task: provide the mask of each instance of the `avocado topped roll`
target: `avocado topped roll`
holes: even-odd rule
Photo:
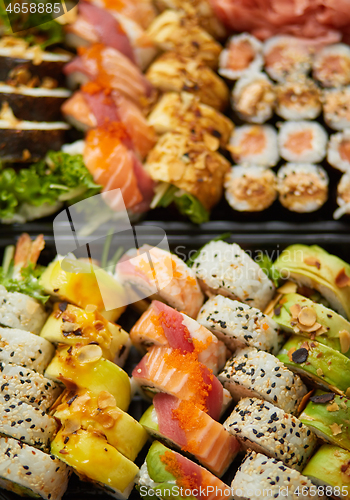
[[[193,268],[204,292],[209,296],[215,293],[226,296],[232,299],[236,299],[256,308],[263,310],[271,299],[274,293],[274,285],[257,263],[252,260],[237,244],[229,244],[223,241],[212,241],[205,245],[193,261]]]
[[[287,342],[277,357],[281,361],[293,371],[297,373],[303,378],[310,381],[318,386],[331,390],[341,395],[348,394],[348,390],[350,386],[350,359],[331,348],[314,340],[306,340],[305,337],[294,335]]]
[[[327,299],[331,306],[333,308],[345,317],[350,317],[350,265],[339,258],[330,254],[318,246],[292,245],[283,251],[274,264],[275,267],[281,272],[282,276],[286,276],[297,283],[299,285],[308,287],[316,290]]]
[[[341,447],[350,451],[350,400],[343,396],[337,395],[334,393],[329,393],[318,390],[311,396],[307,405],[298,418],[322,439],[330,443]]]
[[[289,293],[284,295],[276,305],[275,304],[273,319],[283,330],[289,333],[294,333],[319,342],[327,346],[340,352],[350,358],[350,323],[342,316],[320,303],[317,303],[303,296],[296,293]]]
[[[230,391],[232,398],[236,402],[245,397],[257,397],[265,400],[273,404],[282,409],[287,413],[296,414],[300,403],[307,392],[307,388],[303,383],[300,378],[287,368],[274,355],[248,347],[246,348],[237,350],[233,356],[228,360],[223,371],[218,376],[218,378],[225,388]]]
[[[169,491],[174,496],[181,498],[197,498],[209,496],[210,491],[216,492],[210,497],[214,500],[231,499],[233,494],[228,486],[204,468],[192,462],[187,458],[163,445],[158,441],[154,441],[149,450],[144,463],[141,468],[136,480],[138,485],[137,487],[142,497],[152,489],[157,497],[163,500],[169,498]]]
[[[268,402],[253,398],[245,398],[240,401],[224,424],[224,428],[239,439],[244,449],[251,449],[259,453],[264,453],[269,456],[281,460],[286,465],[297,470],[301,471],[309,459],[315,448],[317,443],[317,438],[310,430],[295,417],[287,413]]]

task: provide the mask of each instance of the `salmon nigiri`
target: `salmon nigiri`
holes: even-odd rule
[[[114,13],[116,13],[134,21],[135,22],[145,29],[149,26],[156,16],[156,12],[152,0],[88,0],[98,6],[109,10]]]
[[[175,310],[161,302],[157,301],[153,301],[147,310],[135,324],[130,332],[130,336],[132,343],[140,348],[151,347],[152,345],[170,347],[174,349],[180,349],[185,352],[194,352],[196,349],[198,353],[198,360],[210,369],[216,374],[224,364],[226,359],[226,346],[220,341],[207,329],[188,316]]]

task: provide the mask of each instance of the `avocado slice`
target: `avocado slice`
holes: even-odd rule
[[[156,435],[158,433],[160,436],[158,422],[156,411],[154,407],[154,405],[151,405],[144,413],[139,421],[140,424],[145,428],[147,432],[152,435]]]
[[[161,457],[166,451],[170,451],[169,449],[158,441],[154,441],[151,446],[146,457],[147,470],[151,479],[152,480],[157,483],[162,483],[170,481],[175,481],[175,476],[166,470],[164,463],[161,461]]]
[[[332,444],[340,446],[350,451],[350,400],[342,396],[331,393],[326,393],[323,391],[316,391],[302,413],[299,417],[302,423],[309,427],[322,439]]]
[[[282,276],[293,280],[300,284],[316,290],[324,296],[329,302],[332,307],[344,316],[350,319],[350,265],[339,258],[330,254],[318,246],[293,245],[286,248],[281,254],[274,264],[275,268],[280,272]]]
[[[332,487],[327,490],[324,487],[324,494],[336,498],[350,498],[350,452],[333,445],[325,444],[320,448],[310,460],[303,471],[303,475],[307,476],[315,484],[319,486]]]
[[[124,362],[130,349],[131,343],[128,333],[124,331],[121,327],[106,320],[97,310],[91,312],[65,302],[61,302],[55,304],[52,312],[41,330],[40,336],[53,343],[60,343],[69,345],[96,343],[102,347],[103,357],[120,365]]]
[[[88,480],[106,488],[114,494],[112,495],[123,500],[127,499],[134,485],[134,481],[139,469],[135,464],[124,456],[106,441],[107,440],[98,433],[90,432],[80,429],[70,433],[63,427],[57,434],[51,444],[51,453],[55,456],[74,468],[76,473],[84,480]]]
[[[350,359],[338,352],[325,345],[313,340],[307,340],[303,337],[294,335],[287,342],[277,357],[281,361],[294,372],[299,373],[301,377],[306,378],[320,387],[328,389],[341,395],[345,394],[350,386]]]
[[[350,358],[350,344],[347,340],[348,338],[350,342],[350,324],[345,318],[334,311],[299,294],[295,293],[290,293],[283,296],[275,306],[273,320],[285,331],[293,334],[296,330],[299,335],[309,338],[313,336],[317,338],[317,341],[330,347],[340,352]],[[317,331],[311,332],[307,332],[308,327],[301,324],[298,320],[297,314],[300,305],[300,309],[311,308],[315,313],[315,318],[316,324],[320,325],[321,335]]]
[[[101,391],[106,391],[112,394],[116,401],[116,406],[122,410],[127,411],[131,398],[130,381],[128,375],[117,365],[103,358],[101,348],[95,345],[79,346],[69,346],[60,345],[57,349],[54,357],[46,370],[45,376],[58,382],[62,382],[69,387],[75,387],[87,389],[97,397]]]
[[[54,261],[46,268],[39,281],[45,292],[62,301],[70,302],[85,309],[87,305],[95,305],[100,313],[109,321],[116,321],[125,310],[125,298],[123,286],[104,270],[81,259],[72,259],[64,258],[64,270],[61,265],[61,260]],[[106,301],[108,306],[106,311]]]

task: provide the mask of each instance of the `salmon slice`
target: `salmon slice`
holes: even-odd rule
[[[238,453],[240,449],[240,445],[236,437],[226,431],[220,423],[214,420],[206,413],[202,411],[191,403],[166,394],[157,394],[154,398],[153,402],[155,411],[157,416],[159,432],[166,438],[171,440],[184,451],[191,453],[198,461],[219,477],[223,475]]]
[[[184,352],[197,352],[198,360],[210,369],[216,374],[224,364],[226,360],[226,346],[220,341],[210,331],[188,316],[175,310],[161,302],[157,301],[153,301],[147,310],[135,324],[130,332],[130,337],[133,343],[140,348],[146,348],[154,345],[170,347],[174,349],[179,349]]]
[[[114,11],[118,13],[118,14],[122,14],[126,17],[131,19],[137,23],[145,29],[149,26],[156,16],[156,12],[152,0],[89,0],[93,3],[101,7],[103,7],[113,12]]]

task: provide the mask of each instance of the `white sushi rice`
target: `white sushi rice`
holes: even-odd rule
[[[313,433],[294,416],[287,413],[268,402],[253,398],[244,398],[237,405],[228,419],[224,422],[224,428],[233,434],[241,441],[242,445],[245,449],[251,449],[259,453],[264,453],[269,456],[283,461],[284,464],[297,470],[302,470],[316,447],[317,439],[314,433]]]
[[[219,69],[218,71],[220,75],[231,80],[236,80],[242,76],[246,71],[260,71],[263,65],[262,48],[262,43],[256,38],[248,33],[241,33],[241,34],[230,37],[228,41],[227,46],[221,53],[219,61]],[[242,43],[248,43],[255,55],[254,59],[249,63],[247,67],[237,70],[230,68],[229,63],[231,46]]]
[[[304,78],[298,75],[298,77],[289,79],[285,82],[277,85],[276,90],[277,101],[276,106],[276,112],[278,115],[286,120],[312,120],[318,117],[322,110],[321,98],[321,94],[320,90],[313,80],[309,78]]]
[[[21,495],[42,497],[47,500],[60,500],[67,489],[69,476],[71,469],[58,459],[39,450],[13,439],[5,437],[0,437],[0,487],[7,490]]]
[[[337,203],[340,207],[334,212],[333,219],[339,219],[344,215],[350,213],[350,172],[346,172],[342,177],[338,185],[337,190]]]
[[[300,500],[300,498],[314,499],[325,498],[318,495],[315,488],[310,480],[297,471],[287,467],[280,461],[252,451],[245,458],[238,470],[231,484],[235,500],[259,500],[262,498],[266,498],[294,500]]]
[[[341,154],[341,149],[342,145],[348,145],[350,152],[350,128],[336,134],[331,135],[328,145],[327,158],[328,163],[335,168],[343,172],[350,171],[350,155],[349,158]]]
[[[226,200],[233,209],[239,211],[244,211],[255,212],[262,211],[271,206],[277,197],[277,181],[276,174],[271,170],[261,166],[255,165],[247,166],[235,166],[226,174],[224,183]]]
[[[62,388],[42,375],[32,370],[15,365],[0,363],[0,400],[8,402],[14,398],[18,400],[23,401],[44,411],[47,411],[55,401],[62,391]]]
[[[225,388],[229,390],[235,402],[244,397],[255,397],[263,399],[277,406],[282,409],[287,413],[296,414],[300,403],[302,399],[307,393],[307,388],[301,380],[299,376],[295,374],[287,368],[273,355],[263,351],[259,351],[255,348],[248,347],[236,351],[234,355],[227,362],[224,369],[218,376]]]
[[[263,49],[263,53],[265,61],[265,70],[272,79],[277,81],[282,82],[291,75],[306,74],[309,72],[312,62],[312,58],[307,45],[302,43],[292,36],[284,36],[282,35],[269,38],[264,44]],[[269,57],[278,50],[282,54],[277,60],[269,61]]]
[[[335,130],[342,130],[346,128],[350,128],[350,86],[346,86],[347,87],[329,89],[324,91],[322,99],[323,101],[323,114],[325,123],[331,128]]]
[[[350,46],[339,42],[339,44],[329,45],[320,50],[315,56],[313,66],[313,77],[320,82],[323,87],[337,87],[350,84]]]
[[[263,310],[271,300],[273,296],[275,288],[272,282],[256,262],[236,244],[231,244],[221,241],[212,241],[206,245],[201,249],[199,254],[194,260],[193,269],[203,289],[207,295],[220,294],[233,299],[237,299],[259,309]]]
[[[9,363],[25,367],[43,374],[54,355],[55,350],[53,345],[45,339],[33,334],[19,329],[9,328],[0,328],[0,362],[7,364]]]
[[[49,449],[50,442],[57,429],[57,421],[40,409],[32,406],[12,397],[8,402],[0,398],[0,433],[19,440],[38,448],[45,450]]]
[[[278,143],[281,157],[290,162],[315,163],[322,161],[326,154],[326,150],[328,139],[327,133],[321,125],[316,122],[302,121],[290,121],[282,124],[278,135]]]
[[[265,73],[253,71],[245,73],[236,83],[232,92],[232,106],[234,110],[240,118],[250,123],[260,124],[265,122],[270,119],[273,115],[276,97],[274,87],[272,82]]]
[[[289,163],[280,168],[277,175],[278,180],[277,189],[279,193],[279,200],[282,205],[289,210],[296,212],[303,213],[312,212],[317,210],[327,201],[328,195],[328,186],[329,180],[326,171],[320,166],[304,163]]]
[[[284,335],[280,332],[279,327],[275,321],[261,312],[260,310],[238,301],[227,298],[221,295],[218,295],[210,298],[202,307],[196,320],[210,330],[221,340],[225,343],[230,350],[234,350],[238,347],[250,346],[261,350],[270,352],[274,354],[278,353],[284,341]]]
[[[0,284],[0,325],[30,331],[38,335],[45,322],[48,315],[43,305],[34,299],[26,295],[16,292],[9,292]]]
[[[244,125],[240,127],[236,127],[230,139],[229,148],[232,157],[236,163],[259,165],[269,167],[273,167],[278,163],[279,159],[277,136],[277,132],[275,128],[270,125]]]

